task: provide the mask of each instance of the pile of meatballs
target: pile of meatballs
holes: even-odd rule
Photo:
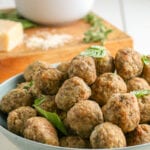
[[[70,62],[62,63],[55,68],[54,68],[48,63],[41,61],[34,62],[25,69],[24,74],[25,82],[20,84],[3,97],[0,103],[0,110],[8,115],[7,122],[8,130],[25,138],[43,143],[57,146],[77,148],[116,148],[137,145],[150,142],[150,95],[145,95],[139,98],[134,95],[132,91],[141,90],[150,90],[150,64],[144,64],[142,61],[142,56],[137,52],[132,49],[119,49],[114,59],[110,54],[108,50],[103,58],[97,58],[79,55],[73,58]],[[47,119],[43,117],[32,107],[35,99],[42,97],[45,99],[40,105],[41,108],[47,111],[57,113],[67,129],[68,135],[60,134],[58,130]]]

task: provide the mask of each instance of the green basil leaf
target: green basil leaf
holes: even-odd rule
[[[45,96],[43,94],[41,97],[34,100],[34,105],[38,106],[42,104],[45,100]]]
[[[150,65],[150,57],[147,56],[143,56],[142,59],[143,63],[146,65]]]
[[[29,90],[29,86],[24,86],[23,89]]]
[[[67,131],[63,123],[59,117],[56,113],[48,112],[39,107],[40,106],[33,105],[38,112],[44,117],[48,120],[60,131],[65,135],[67,135]]]
[[[137,98],[140,98],[147,95],[150,95],[150,90],[138,90],[137,91],[133,91],[130,93],[134,94]]]
[[[88,48],[84,51],[80,53],[80,55],[85,56],[90,56],[96,58],[102,58],[106,56],[107,52],[106,48],[102,46],[99,46],[95,45],[93,46],[92,46]]]
[[[33,85],[33,81],[30,81],[29,85],[23,87],[24,89],[29,90]]]
[[[29,86],[32,87],[34,82],[35,81],[30,81]]]
[[[31,28],[31,27],[35,27],[38,25],[29,20],[25,18],[24,18],[17,13],[17,11],[10,11],[12,12],[7,12],[3,13],[5,12],[0,12],[0,19],[10,20],[13,21],[20,22],[23,26],[24,29]]]

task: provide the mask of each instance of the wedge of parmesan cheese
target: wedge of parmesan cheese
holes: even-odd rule
[[[23,36],[24,38],[23,32],[23,28],[21,23],[7,20],[4,20],[0,19],[0,51],[10,51],[15,48],[15,47],[23,42]]]

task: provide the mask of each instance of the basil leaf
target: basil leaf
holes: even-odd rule
[[[14,19],[9,19],[13,21],[20,22],[22,24],[24,29],[35,27],[38,26],[36,24],[28,20],[23,18],[24,19],[20,18],[12,18]]]
[[[80,55],[85,56],[90,56],[96,58],[102,58],[106,56],[107,52],[106,48],[102,46],[99,46],[95,45],[93,46],[92,46],[88,48],[84,51],[80,53]]]
[[[23,87],[24,89],[29,90],[33,85],[33,81],[30,81],[29,85]]]
[[[17,11],[10,11],[12,12],[7,12],[3,13],[5,12],[0,12],[0,19],[10,20],[13,21],[20,22],[22,24],[24,29],[31,28],[31,27],[35,27],[38,25],[29,20],[24,18],[17,13]]]
[[[137,91],[133,91],[130,93],[134,94],[137,98],[140,98],[147,95],[150,95],[150,90],[138,90]]]
[[[142,59],[143,63],[146,65],[150,65],[150,57],[147,56],[143,56]]]
[[[89,13],[84,19],[85,21],[91,25],[91,26],[84,34],[83,42],[84,41],[86,43],[92,42],[96,42],[100,41],[103,45],[104,43],[104,42],[107,38],[110,32],[111,34],[112,30],[108,29],[107,28],[102,22],[102,20],[93,13]]]
[[[44,117],[48,120],[60,131],[65,135],[67,135],[67,132],[65,127],[63,123],[59,117],[56,113],[48,112],[39,107],[35,105],[33,105],[38,112]]]
[[[32,87],[34,82],[35,81],[30,81],[29,86]]]
[[[45,96],[41,96],[41,97],[34,100],[34,104],[37,106],[41,105],[45,100]]]
[[[23,89],[29,90],[29,86],[24,86]]]

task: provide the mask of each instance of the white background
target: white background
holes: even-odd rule
[[[134,41],[134,45],[135,49],[142,53],[149,53],[150,55],[150,45],[149,47],[150,39],[150,0],[96,0],[93,9],[96,13],[104,18],[113,24],[133,37]],[[0,149],[7,150],[16,150],[15,146],[11,144],[0,134]],[[0,0],[0,9],[5,8],[15,7],[14,0]]]

